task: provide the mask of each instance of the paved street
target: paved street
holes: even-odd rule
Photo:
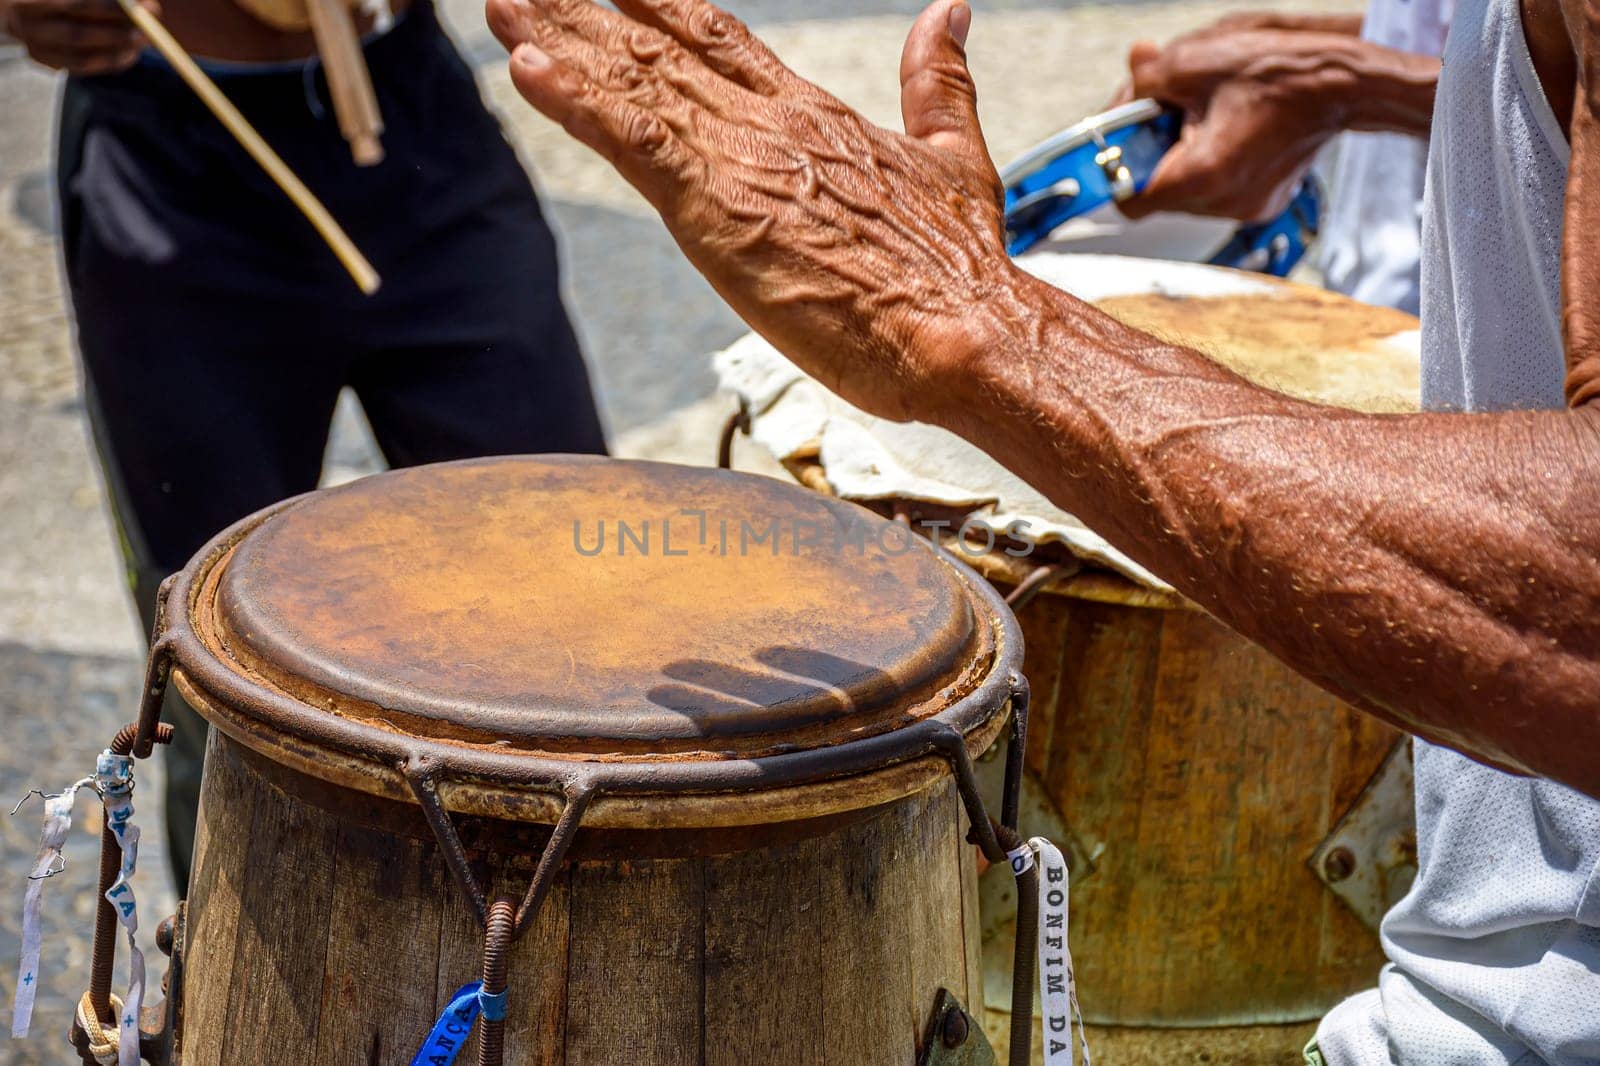
[[[93,755],[132,713],[142,646],[124,589],[87,437],[58,272],[49,170],[56,81],[0,43],[0,335],[0,715],[7,743],[0,745],[0,794],[8,807],[32,787],[56,790],[92,769]],[[706,355],[741,334],[741,325],[683,260],[644,203],[605,166],[527,108],[508,83],[501,50],[482,26],[480,0],[445,0],[447,20],[479,71],[486,96],[504,117],[542,189],[565,252],[568,293],[602,393],[609,430],[621,453],[710,460],[718,411]],[[990,146],[1001,159],[1102,103],[1118,82],[1127,45],[1140,37],[1165,38],[1229,11],[1262,7],[1261,0],[1183,0],[1102,6],[1061,0],[979,0],[970,46]],[[735,0],[734,4],[793,65],[885,124],[899,124],[897,59],[905,31],[921,0]],[[67,871],[47,884],[44,974],[33,1041],[0,1050],[0,1062],[73,1062],[61,1038],[86,975],[98,820],[85,800],[70,838]],[[10,1001],[25,872],[36,843],[41,808],[36,798],[15,817],[0,820],[0,995]],[[172,907],[172,891],[152,827],[137,883],[155,973],[152,929]],[[330,477],[351,477],[377,467],[354,407],[342,408],[329,459]],[[156,826],[159,767],[141,768],[140,818]],[[1325,10],[1359,5],[1292,0],[1276,7]]]

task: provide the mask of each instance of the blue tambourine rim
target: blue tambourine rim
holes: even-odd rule
[[[1028,174],[1061,155],[1092,141],[1097,132],[1101,135],[1155,119],[1166,110],[1161,104],[1151,99],[1140,99],[1089,117],[1045,139],[1014,160],[1000,171],[1001,182],[1008,187]]]

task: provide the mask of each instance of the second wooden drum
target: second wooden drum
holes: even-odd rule
[[[765,479],[653,464],[550,457],[485,461],[400,471],[304,498],[247,520],[208,546],[170,588],[156,654],[213,726],[184,946],[183,1063],[407,1063],[451,992],[478,975],[482,935],[469,882],[489,897],[521,897],[551,839],[574,827],[567,862],[509,955],[507,1063],[912,1063],[941,988],[981,1003],[974,865],[951,765],[996,740],[1019,684],[1020,640],[1013,620],[986,583],[860,508]]]
[[[1348,707],[1200,610],[966,442],[933,427],[883,422],[832,398],[758,339],[749,339],[718,357],[724,384],[742,397],[754,436],[805,483],[905,518],[936,536],[1010,593],[1028,584],[1016,609],[1027,643],[1025,672],[1034,690],[1023,795],[1023,828],[1060,840],[1072,866],[1071,945],[1082,1007],[1108,1062],[1188,1061],[1200,1052],[1233,1064],[1294,1062],[1314,1020],[1347,995],[1375,984],[1384,958],[1373,926],[1414,865],[1407,757],[1395,730]],[[1131,324],[1197,348],[1266,386],[1329,404],[1379,411],[1415,409],[1418,373],[1415,319],[1305,287],[1216,268],[1109,256],[1045,254],[1018,263]],[[1006,1007],[1013,890],[1005,870],[983,876],[989,1007]],[[1038,543],[1006,537],[1014,522]],[[966,539],[953,535],[969,519]]]

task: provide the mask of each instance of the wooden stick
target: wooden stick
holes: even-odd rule
[[[354,161],[361,167],[380,163],[384,154],[379,138],[383,125],[376,97],[357,33],[351,10],[344,0],[308,0],[308,12],[341,132],[351,148]]]
[[[246,151],[285,193],[325,241],[363,293],[370,296],[379,289],[379,275],[321,203],[256,131],[214,83],[194,62],[158,19],[134,0],[117,0],[125,13]]]

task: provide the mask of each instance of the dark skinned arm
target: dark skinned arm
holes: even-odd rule
[[[1320,408],[1251,385],[1195,352],[1137,332],[1019,271],[1003,253],[997,179],[983,142],[963,48],[972,13],[960,0],[940,0],[916,21],[901,66],[906,135],[881,129],[783,67],[738,21],[699,0],[619,0],[620,15],[583,0],[490,0],[490,25],[514,50],[511,77],[530,102],[609,159],[661,214],[686,254],[751,326],[845,399],[884,417],[939,423],[969,438],[1230,625],[1320,683],[1388,721],[1505,768],[1540,774],[1600,796],[1600,413],[1591,402],[1597,366],[1580,346],[1572,351],[1574,409],[1542,413],[1372,416]],[[1580,280],[1568,302],[1584,300],[1593,268],[1568,266]],[[1578,171],[1596,151],[1575,152],[1574,197],[1585,196]],[[1568,314],[1570,338],[1589,337],[1584,317]],[[1581,242],[1566,252],[1593,264]]]
[[[78,75],[110,74],[131,67],[145,41],[113,0],[0,0],[0,29],[21,42],[32,59],[47,67]],[[159,15],[159,7],[151,0],[143,5]]]
[[[1291,13],[1268,10],[1227,14],[1214,23],[1217,27],[1239,29],[1273,29],[1338,33],[1353,36],[1360,36],[1363,24],[1363,15],[1350,13]]]
[[[1178,144],[1163,157],[1142,195],[1121,207],[1132,218],[1158,211],[1178,211],[1253,221],[1274,217],[1284,209],[1316,155],[1329,139],[1345,130],[1390,131],[1425,137],[1429,130],[1440,59],[1401,52],[1322,25],[1315,19],[1274,20],[1269,16],[1225,19],[1160,47],[1141,41],[1129,51],[1130,80],[1121,95],[1127,99],[1149,97],[1183,110],[1184,123]]]

